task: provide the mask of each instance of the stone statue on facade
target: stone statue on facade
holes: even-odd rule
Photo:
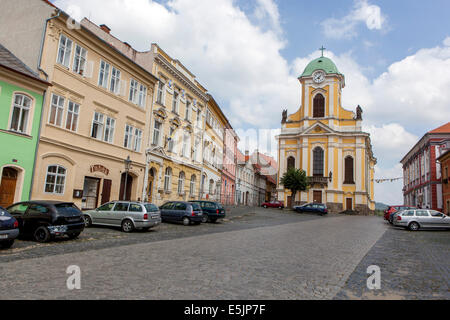
[[[282,119],[281,123],[286,123],[287,121],[287,109],[284,109],[282,112]]]
[[[354,119],[358,120],[362,120],[362,115],[363,111],[361,107],[360,106],[359,104],[356,109],[356,118]]]

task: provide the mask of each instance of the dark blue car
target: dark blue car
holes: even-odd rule
[[[14,241],[19,235],[18,222],[15,218],[11,216],[7,210],[0,206],[0,248],[9,248],[13,245]]]
[[[198,224],[202,222],[203,217],[203,213],[199,204],[181,201],[173,201],[163,204],[160,208],[162,222],[166,221],[181,222],[185,225],[190,225],[191,223]]]
[[[218,219],[222,219],[226,216],[226,212],[222,205],[220,203],[211,201],[205,201],[199,200],[195,201],[189,201],[192,203],[199,203],[203,212],[203,221],[204,223],[209,221],[210,222],[215,223]]]
[[[324,215],[328,213],[327,207],[326,204],[320,203],[310,203],[299,206],[294,206],[294,210],[298,212],[312,213],[316,213],[322,215]]]

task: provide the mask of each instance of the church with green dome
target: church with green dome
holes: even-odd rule
[[[287,110],[282,110],[281,133],[277,136],[278,144],[278,158],[279,168],[277,186],[278,200],[284,201],[286,206],[291,207],[308,203],[312,206],[320,203],[327,205],[328,211],[337,213],[347,211],[365,214],[375,210],[374,191],[374,170],[376,163],[372,150],[370,134],[362,131],[363,111],[359,105],[344,109],[341,102],[342,92],[345,86],[345,78],[331,59],[323,56],[323,47],[322,56],[310,62],[298,78],[301,88],[301,96],[300,107],[295,113],[288,115]],[[302,192],[298,192],[294,195],[279,182],[281,178],[289,168],[294,168],[304,170],[309,179],[310,184],[308,190]]]

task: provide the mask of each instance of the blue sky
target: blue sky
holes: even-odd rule
[[[287,108],[289,113],[295,113],[300,106],[300,87],[297,78],[309,61],[321,55],[318,48],[324,45],[327,49],[325,55],[333,60],[346,79],[342,102],[345,108],[354,111],[357,105],[363,106],[363,129],[371,134],[374,153],[378,160],[376,178],[394,178],[402,176],[400,160],[424,133],[445,123],[450,120],[450,22],[449,16],[450,2],[445,0],[422,1],[414,0],[322,0],[316,1],[290,0],[118,0],[106,2],[102,0],[54,0],[55,4],[78,19],[88,17],[97,24],[105,23],[112,29],[111,33],[139,50],[148,50],[151,42],[156,42],[169,54],[183,62],[215,98],[242,139],[240,150],[257,148],[256,132],[261,129],[273,137],[280,126],[282,108]],[[402,181],[375,185],[376,200],[388,203],[402,203]],[[260,141],[259,150],[276,156],[276,146],[272,138],[270,149],[266,149],[267,141]]]

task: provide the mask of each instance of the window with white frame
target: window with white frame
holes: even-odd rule
[[[57,165],[50,165],[47,169],[46,179],[45,184],[45,193],[62,194],[60,195],[64,194],[65,181],[66,177],[66,170],[64,167]]]
[[[161,81],[160,80],[158,84],[157,95],[157,103],[162,104],[160,105],[165,105],[164,101],[165,93],[165,83]]]
[[[136,104],[137,103],[138,83],[136,80],[132,79],[131,78],[130,84],[129,101],[132,102]]]
[[[14,94],[14,100],[11,119],[10,130],[17,132],[23,133],[27,133],[27,127],[31,106],[32,101],[29,97],[22,94]]]
[[[130,149],[131,149],[132,145],[133,135],[133,127],[127,124],[125,129],[124,142],[124,147]]]
[[[198,153],[200,144],[200,140],[199,138],[195,138],[194,148],[193,159],[194,161],[198,161]]]
[[[153,140],[152,144],[155,145],[160,145],[161,136],[162,132],[161,134],[162,123],[159,121],[155,120],[154,125],[153,136]]]
[[[83,75],[86,70],[86,62],[87,50],[77,44],[76,43],[75,49],[73,66],[72,70],[76,73]]]
[[[102,87],[107,88],[108,86],[110,70],[110,64],[102,60],[101,60],[100,64],[99,77],[98,85]]]
[[[119,70],[114,67],[112,67],[111,77],[110,90],[112,92],[116,94],[119,94],[120,90],[120,84],[121,74],[120,70]]]
[[[199,108],[197,111],[197,118],[196,120],[197,124],[196,122],[197,127],[201,129],[202,127],[201,112],[201,111]]]
[[[133,150],[136,152],[140,152],[142,141],[142,130],[135,128],[134,131],[134,137]]]
[[[190,185],[190,195],[194,195],[195,191],[196,176],[194,175],[191,176]]]
[[[57,95],[53,94],[51,102],[49,117],[49,123],[60,127],[62,126],[62,121],[64,110],[65,98]]]
[[[109,143],[113,143],[113,140],[115,128],[115,119],[113,119],[109,117],[106,118],[106,119],[104,135],[104,141]]]
[[[179,175],[178,188],[178,194],[183,194],[184,192],[185,176],[185,174],[182,170],[182,173],[181,171]]]
[[[140,107],[145,108],[146,99],[147,91],[147,87],[142,84],[140,84],[139,87],[139,92],[138,101],[137,103]]]
[[[58,53],[57,62],[62,65],[63,65],[68,68],[69,68],[70,63],[70,59],[72,48],[73,43],[72,40],[65,36],[66,35],[61,34],[60,39]]]
[[[173,152],[174,150],[174,137],[175,129],[172,127],[170,127],[169,132],[168,149],[169,152]]]
[[[178,113],[179,96],[179,93],[178,92],[174,90],[172,104],[172,110],[174,113]]]
[[[183,140],[182,149],[181,155],[184,157],[189,157],[190,143],[190,135],[189,133],[185,133],[183,136]]]
[[[165,172],[164,187],[164,191],[169,192],[171,188],[171,180],[172,170],[169,166],[168,168],[166,168]]]
[[[185,119],[189,121],[191,120],[191,114],[190,116],[191,110],[191,103],[188,99],[186,103],[186,108]]]
[[[96,112],[95,111],[94,115],[91,132],[91,137],[96,139],[101,140],[103,139],[104,127],[104,115],[100,113]]]
[[[69,130],[76,132],[77,130],[78,121],[79,115],[79,111],[80,107],[79,104],[73,102],[69,100],[67,112],[66,121],[66,129]]]

